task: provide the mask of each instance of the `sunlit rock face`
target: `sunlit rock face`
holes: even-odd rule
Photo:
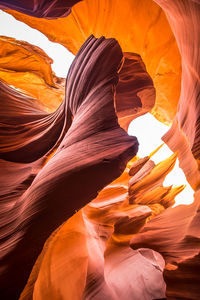
[[[175,115],[180,94],[181,72],[181,60],[178,48],[175,39],[164,12],[161,7],[151,0],[109,0],[84,0],[73,6],[71,14],[64,18],[59,18],[55,20],[40,19],[40,21],[36,18],[19,13],[13,10],[7,11],[17,19],[24,22],[30,26],[39,30],[47,36],[51,40],[60,43],[69,49],[72,53],[76,54],[82,44],[91,33],[96,37],[104,36],[108,38],[114,38],[118,40],[123,52],[130,52],[139,54],[146,65],[147,71],[153,80],[156,90],[156,104],[151,112],[160,120],[167,123],[171,123]]]
[[[48,57],[43,50],[24,41],[18,41],[13,38],[11,38],[0,36],[0,79],[13,86],[17,89],[29,96],[36,98],[45,111],[50,112],[55,110],[61,103],[64,97],[64,79],[56,77],[51,68],[52,59]]]
[[[52,60],[38,47],[11,38],[1,37],[0,80],[0,165],[1,169],[0,180],[1,209],[0,222],[1,253],[0,274],[2,299],[117,299],[199,299],[199,255],[200,251],[199,208],[199,95],[199,74],[200,2],[191,0],[177,1],[148,0],[102,1],[98,0],[68,1],[59,1],[29,3],[0,1],[0,6],[18,19],[46,34],[49,39],[60,43],[77,55],[70,69],[64,89],[64,80],[55,76],[51,69]],[[143,158],[135,157],[138,147],[137,139],[127,135],[125,130],[132,119],[149,111],[164,123],[174,123],[163,139],[176,153],[156,166],[151,159],[152,154]],[[182,205],[173,207],[175,197],[184,187],[164,187],[163,182],[166,176],[173,168],[178,154],[180,164],[195,192],[194,202],[190,206]]]
[[[194,189],[197,190],[200,184],[199,163],[199,110],[200,88],[199,74],[200,72],[199,46],[200,42],[200,28],[199,23],[200,9],[200,5],[199,1],[191,1],[168,1],[167,3],[164,1],[159,1],[164,10],[165,10],[178,44],[182,59],[182,86],[178,110],[171,129],[164,138],[164,141],[170,146],[173,151],[179,150],[180,162],[188,180]]]

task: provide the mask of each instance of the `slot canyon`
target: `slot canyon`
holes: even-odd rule
[[[12,35],[0,35],[0,300],[157,300],[165,299],[200,300],[200,86],[200,0],[28,0],[0,0],[0,12],[40,33],[50,42],[68,51],[72,62],[67,64],[61,54],[54,51],[66,73],[60,75],[53,70],[53,59],[42,46],[22,38],[15,38],[14,25],[10,26]],[[141,125],[146,145],[134,129],[136,122],[146,116],[167,128],[163,135],[160,130],[161,143],[152,148],[150,144],[155,134],[153,125]],[[177,164],[186,181],[178,185],[165,183]],[[165,148],[169,149],[170,154],[158,162],[153,158]],[[2,28],[9,24],[0,21]],[[131,125],[134,131],[130,135]],[[191,193],[183,194],[188,189]]]

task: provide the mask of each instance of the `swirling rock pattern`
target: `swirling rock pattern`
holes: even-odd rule
[[[1,98],[0,107],[0,163],[2,171],[0,177],[1,213],[0,218],[1,256],[1,299],[16,299],[24,287],[20,299],[155,299],[199,299],[199,255],[200,251],[199,210],[199,84],[200,4],[198,0],[113,1],[85,0],[75,5],[76,1],[59,1],[45,1],[26,4],[21,1],[0,1],[0,8],[16,9],[7,11],[20,20],[44,33],[52,40],[62,44],[77,55],[69,72],[66,83],[66,95],[63,102],[63,82],[51,72],[51,59],[37,47],[5,37],[0,38],[2,57],[0,61],[0,94]],[[128,162],[137,152],[137,140],[128,136],[119,124],[126,130],[130,120],[150,110],[161,122],[174,123],[163,139],[176,154],[155,166],[149,156],[141,159],[135,158],[129,163],[123,174],[119,177]],[[163,187],[163,180],[174,166],[177,154],[187,178],[195,191],[194,201],[191,205],[172,207],[175,197],[184,187]],[[31,77],[41,82],[40,89],[44,91],[42,99],[38,96],[30,82]],[[46,95],[45,85],[52,96],[56,95],[56,104],[49,104]],[[27,85],[23,81],[23,71],[28,73]],[[79,51],[80,46],[91,33],[100,38],[89,37]],[[7,85],[7,83],[23,91],[25,95]],[[122,47],[113,39],[106,39],[101,36],[117,39]]]
[[[165,1],[157,1],[163,8],[165,10],[179,47],[182,58],[182,86],[178,109],[177,112],[176,117],[170,130],[163,138],[173,151],[179,151],[180,165],[184,171],[189,182],[195,190],[199,189],[200,182],[199,165],[199,108],[200,86],[199,76],[200,70],[199,48],[200,40],[200,28],[199,23],[200,9],[200,5],[199,1],[177,1],[176,2],[170,1],[166,3]]]
[[[122,295],[124,299],[157,299],[165,297],[165,286],[162,273],[164,269],[165,262],[160,254],[149,249],[139,249],[135,251],[130,248],[129,244],[131,237],[137,233],[143,225],[156,215],[160,213],[159,208],[165,209],[165,203],[169,203],[166,207],[173,205],[175,195],[180,191],[179,187],[173,193],[171,187],[166,188],[162,186],[162,182],[167,174],[174,165],[176,159],[174,155],[154,168],[143,176],[143,181],[149,181],[150,175],[152,186],[156,182],[162,192],[155,192],[157,199],[152,204],[152,198],[148,191],[142,191],[144,197],[139,203],[129,204],[134,187],[132,183],[134,178],[130,174],[130,170],[136,162],[129,162],[125,170],[121,176],[103,189],[96,198],[55,231],[46,243],[43,250],[34,267],[28,282],[20,298],[25,299],[34,297],[36,299],[56,299],[60,298],[65,299],[121,299]],[[135,186],[135,195],[141,195]],[[140,181],[139,176],[135,183]]]
[[[199,268],[200,236],[198,228],[199,226],[199,193],[196,193],[194,203],[189,206],[181,205],[174,208],[170,208],[165,211],[146,224],[139,234],[132,238],[131,242],[131,246],[135,249],[143,247],[152,249],[162,254],[166,262],[166,270],[164,274],[167,282],[167,298],[172,299],[176,298],[181,299],[199,299],[199,289],[197,288],[199,280],[199,277],[196,270]]]
[[[2,123],[1,132],[10,131],[10,136],[5,138],[5,144],[1,148],[1,157],[7,161],[2,160],[2,168],[9,172],[12,166],[10,161],[15,161],[20,177],[16,180],[14,173],[10,175],[10,192],[2,190],[2,194],[5,198],[2,204],[2,208],[6,207],[7,213],[2,215],[1,237],[2,241],[2,259],[1,268],[5,271],[1,273],[2,291],[5,298],[14,297],[19,293],[26,281],[33,264],[41,250],[44,243],[50,233],[77,210],[96,197],[98,191],[115,178],[119,176],[125,167],[127,162],[137,151],[137,142],[136,138],[128,136],[126,132],[119,126],[114,108],[114,92],[118,79],[117,73],[120,66],[123,55],[118,43],[113,39],[107,40],[103,38],[97,39],[92,36],[82,46],[71,67],[67,79],[65,100],[55,113],[49,115],[38,112],[37,108],[33,109],[30,115],[30,105],[25,103],[22,109],[17,111],[17,103],[12,111],[13,105],[8,106],[11,114],[19,113],[8,123]],[[45,154],[55,147],[58,147],[52,158],[41,169],[41,159],[44,163]],[[14,103],[19,100],[24,103],[28,99],[17,96],[13,97],[9,87],[10,94],[10,101]],[[12,197],[12,206],[7,207],[9,198]],[[16,141],[16,136],[20,137],[20,142]],[[19,270],[16,277],[14,270]],[[88,176],[92,179],[88,182]],[[94,69],[99,71],[94,73]]]
[[[73,53],[76,54],[82,44],[91,33],[98,37],[103,36],[117,39],[123,51],[126,52],[136,53],[140,55],[146,66],[148,72],[154,83],[156,91],[156,102],[152,112],[159,120],[168,124],[172,122],[175,115],[180,94],[181,82],[181,60],[178,48],[175,39],[164,12],[153,0],[109,0],[84,0],[73,6],[71,14],[67,17],[54,20],[40,19],[40,21],[36,18],[19,13],[11,10],[7,11],[17,19],[42,32],[52,41],[60,43]]]

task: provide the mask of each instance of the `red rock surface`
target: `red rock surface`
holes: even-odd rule
[[[196,270],[199,269],[199,245],[200,241],[199,224],[199,192],[197,192],[195,196],[195,202],[189,206],[181,205],[174,208],[169,208],[164,212],[156,217],[146,225],[143,228],[138,235],[134,236],[131,241],[131,246],[135,249],[143,247],[152,249],[161,253],[165,260],[166,264],[166,270],[164,276],[168,284],[167,287],[167,299],[198,299],[199,295],[199,290],[198,286],[199,282],[199,275]]]
[[[129,162],[126,169],[120,177],[104,188],[94,200],[77,213],[52,234],[45,244],[44,248],[33,269],[27,284],[19,299],[26,299],[33,296],[37,299],[56,299],[60,297],[64,299],[113,299],[142,299],[157,299],[165,297],[165,285],[162,274],[165,263],[161,255],[157,252],[147,249],[141,248],[135,251],[129,246],[130,239],[138,232],[143,225],[156,215],[160,213],[159,209],[164,210],[167,202],[167,207],[173,205],[175,195],[180,192],[180,187],[175,191],[170,187],[166,188],[162,186],[162,180],[174,165],[177,156],[173,156],[155,167],[143,177],[143,183],[149,181],[149,175],[154,183],[161,189],[156,193],[157,199],[152,203],[152,198],[148,191],[143,191],[143,201],[138,204],[130,204],[133,177],[129,176],[130,170],[136,162]],[[140,183],[140,177],[135,181],[135,185]],[[141,195],[135,190],[135,195]]]
[[[0,9],[12,9],[31,16],[42,18],[53,19],[66,16],[71,12],[71,7],[75,4],[82,0],[69,0],[65,1],[61,0],[35,0],[37,1],[31,0],[27,1],[25,0],[19,1],[21,0],[8,0],[10,1],[1,0],[0,3]]]
[[[41,249],[44,242],[50,233],[77,210],[94,198],[99,190],[115,178],[119,176],[125,167],[128,160],[137,153],[137,139],[129,136],[118,124],[114,108],[114,90],[118,80],[117,71],[121,64],[122,52],[117,42],[113,39],[107,40],[103,38],[97,39],[91,36],[81,48],[72,65],[67,78],[65,100],[55,113],[49,115],[42,113],[36,108],[31,110],[27,98],[19,96],[8,88],[6,92],[10,92],[10,102],[7,113],[7,120],[0,129],[1,133],[5,138],[1,150],[2,166],[2,180],[5,181],[5,172],[15,168],[17,172],[9,173],[9,192],[6,185],[2,182],[2,210],[7,210],[2,216],[1,236],[3,240],[1,254],[3,259],[1,267],[4,271],[1,275],[4,297],[13,297],[23,286],[34,262]],[[38,163],[41,169],[41,160],[48,151],[54,148],[58,144],[58,148],[53,156],[38,173]],[[17,110],[18,99],[25,106]],[[17,116],[8,120],[8,114]],[[10,136],[5,136],[6,132],[10,132]],[[19,270],[16,277],[15,269]],[[15,166],[9,161],[15,161]],[[18,177],[16,182],[16,173],[19,173]],[[94,68],[99,71],[94,73]],[[3,114],[5,118],[6,110]],[[3,87],[5,92],[5,83]]]
[[[146,0],[104,1],[96,0],[72,1],[57,1],[48,2],[0,1],[0,8],[9,9],[9,13],[45,34],[52,40],[60,43],[77,54],[67,76],[64,101],[64,81],[54,75],[51,69],[52,60],[38,47],[8,37],[0,37],[1,48],[0,69],[0,198],[0,251],[1,259],[0,263],[1,299],[53,299],[137,299],[199,299],[199,261],[200,246],[199,213],[199,118],[200,64],[199,60],[200,30],[200,4],[198,0],[157,1]],[[156,165],[150,160],[152,154],[143,158],[135,157],[138,146],[137,138],[128,136],[125,130],[131,120],[149,111],[164,123],[174,123],[163,139],[176,154]],[[163,187],[165,176],[173,169],[177,156],[187,179],[195,191],[194,202],[190,205],[173,206],[175,196],[183,190],[184,186],[174,187]],[[42,93],[42,97],[38,97],[37,88]],[[97,38],[91,36],[86,39],[92,32]]]
[[[150,111],[154,107],[156,95],[155,90],[152,79],[147,72],[145,65],[140,56],[136,54],[132,53],[128,53],[124,52],[124,62],[122,67],[119,73],[119,81],[117,85],[116,91],[115,106],[120,126],[127,130],[130,122],[137,117]]]

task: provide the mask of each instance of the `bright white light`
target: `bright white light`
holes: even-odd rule
[[[57,43],[54,43],[48,40],[46,36],[40,32],[17,20],[12,16],[8,14],[1,10],[0,11],[0,35],[12,37],[18,40],[22,40],[30,43],[39,47],[44,50],[49,57],[53,59],[54,63],[52,65],[52,69],[56,74],[57,76],[61,77],[66,78],[67,73],[70,66],[75,56],[70,52],[63,46]]]
[[[160,145],[164,142],[161,139],[164,134],[169,130],[169,127],[160,122],[156,119],[149,113],[137,118],[130,123],[128,130],[129,135],[134,135],[138,138],[139,144],[139,150],[137,154],[141,158],[148,155]],[[189,204],[193,202],[193,194],[194,192],[187,181],[183,172],[179,167],[179,161],[177,161],[174,168],[166,177],[164,181],[164,186],[169,186],[174,185],[172,186],[186,185],[185,189],[178,195],[175,197],[176,203],[175,205],[184,204]],[[173,152],[170,150],[165,143],[162,148],[151,158],[156,164],[170,156]]]

